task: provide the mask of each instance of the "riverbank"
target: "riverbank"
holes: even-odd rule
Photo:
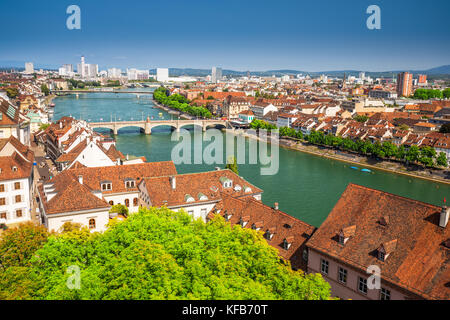
[[[343,151],[330,149],[325,147],[321,148],[317,146],[304,143],[300,141],[295,141],[288,139],[280,138],[279,145],[284,148],[298,151],[310,154],[359,166],[366,168],[385,171],[386,172],[397,174],[444,184],[450,185],[450,180],[430,172],[430,169],[420,170],[416,170],[408,172],[408,168],[402,164],[388,161],[377,161],[358,155],[348,153]],[[262,139],[241,129],[237,131],[229,130],[227,131],[250,138],[260,140]],[[368,163],[371,161],[375,163]]]

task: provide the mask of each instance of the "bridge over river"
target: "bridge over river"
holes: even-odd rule
[[[89,126],[94,129],[97,128],[103,128],[110,129],[116,136],[121,128],[130,127],[137,127],[141,129],[145,134],[151,134],[152,129],[156,127],[163,126],[168,126],[174,129],[174,130],[178,130],[186,126],[197,126],[202,128],[202,131],[206,131],[207,127],[215,127],[226,128],[230,127],[228,121],[215,119],[209,120],[199,120],[195,119],[187,120],[150,120],[148,117],[146,121],[141,121],[99,122],[88,122]]]

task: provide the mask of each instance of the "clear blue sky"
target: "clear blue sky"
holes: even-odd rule
[[[275,1],[257,0],[147,0],[143,1],[87,0],[0,0],[0,25],[2,32],[0,43],[0,64],[13,61],[32,61],[36,64],[58,66],[64,63],[78,63],[80,55],[84,54],[88,63],[96,63],[103,67],[136,67],[140,68],[175,67],[209,68],[214,65],[228,69],[243,70],[291,69],[313,71],[352,69],[374,71],[406,69],[425,69],[450,63],[450,0],[415,1],[411,0],[279,0]],[[366,7],[375,3],[381,7],[382,30],[367,30],[366,25]],[[75,3],[81,7],[81,30],[67,30],[66,25],[66,7]]]

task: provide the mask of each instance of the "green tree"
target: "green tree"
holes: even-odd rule
[[[417,162],[419,158],[420,154],[420,150],[419,149],[416,145],[413,145],[407,150],[406,155],[406,160],[410,162]]]
[[[34,254],[36,250],[40,248],[46,242],[49,235],[45,227],[37,225],[31,222],[27,222],[13,228],[10,228],[3,232],[0,238],[0,267],[4,269],[13,266],[24,266],[28,265],[31,258]]]
[[[6,93],[8,97],[8,98],[13,99],[17,97],[19,93],[19,90],[16,88],[6,88],[5,91],[6,89]]]
[[[445,88],[447,89],[444,89],[442,93],[443,93],[443,98],[448,99],[450,99],[450,88]]]
[[[50,91],[46,84],[42,84],[41,87],[41,92],[46,96],[48,96],[50,92]]]
[[[447,162],[447,158],[445,153],[444,152],[440,152],[436,160],[436,162],[439,166],[446,167],[447,167],[448,163]]]
[[[238,169],[237,160],[235,156],[230,156],[227,160],[227,165],[226,163],[225,169],[228,169],[232,171],[238,175],[239,175],[239,173]]]
[[[48,123],[44,123],[46,124],[42,123],[39,128],[41,130],[45,130],[51,125]]]
[[[91,234],[87,229],[50,237],[44,247],[37,251],[32,260],[32,265],[27,271],[20,274],[3,298],[11,298],[8,292],[17,292],[18,288],[25,290],[25,297],[35,299],[206,299],[330,299],[330,285],[318,274],[306,274],[300,271],[292,271],[288,261],[281,260],[276,249],[268,245],[261,232],[238,226],[232,226],[221,217],[217,216],[207,223],[194,219],[184,211],[174,212],[166,208],[142,209],[124,221],[112,223],[107,231],[103,233]],[[82,284],[79,290],[68,289],[67,282],[70,275],[66,268],[76,264],[80,269]]]
[[[129,212],[128,208],[125,205],[121,204],[116,204],[111,207],[109,212],[112,213],[117,213],[122,215],[126,217],[128,216]]]
[[[450,133],[450,123],[446,123],[442,124],[439,130],[440,133]]]

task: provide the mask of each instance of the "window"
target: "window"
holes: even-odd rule
[[[328,274],[329,262],[325,260],[321,259],[321,273],[322,273],[327,275]]]
[[[207,212],[206,213],[206,208],[202,208],[204,209],[201,209],[201,217],[206,218]]]
[[[125,206],[128,207],[129,207],[130,202],[129,199],[125,199]]]
[[[96,224],[95,219],[90,219],[89,222],[89,229],[94,229],[96,228]]]
[[[358,291],[364,294],[367,294],[367,279],[361,278],[363,277],[358,277]]]
[[[16,203],[20,203],[21,201],[21,195],[16,195],[15,197],[15,201]]]
[[[126,183],[126,188],[134,188],[135,186],[135,181],[133,180],[127,180]]]
[[[384,252],[379,251],[378,253],[378,257],[380,261],[384,261],[385,260],[385,256]]]
[[[1,212],[0,215],[0,219],[5,219],[6,221],[7,217],[7,213],[5,212]]]
[[[343,235],[339,235],[339,239],[338,240],[340,244],[344,244],[345,243],[345,239]]]
[[[133,206],[138,206],[138,198],[134,198],[133,201]]]
[[[5,192],[5,185],[4,184],[0,184],[0,192]]]
[[[192,210],[188,211],[189,216],[190,215],[193,215],[195,213],[193,212],[195,211]]]
[[[0,205],[6,205],[6,198],[0,198]]]
[[[110,200],[112,201],[109,201],[109,203],[112,207],[114,205],[114,201]]]
[[[381,288],[380,295],[380,300],[390,300],[390,290],[384,289],[386,288]]]
[[[14,184],[14,188],[15,190],[19,190],[21,187],[20,182],[15,182]]]
[[[19,209],[17,210],[16,211],[16,217],[18,218],[22,217],[22,211],[23,210]]]
[[[102,189],[102,191],[108,190],[112,190],[112,184],[110,183],[102,183],[101,187]]]
[[[338,275],[338,279],[340,283],[346,284],[347,282],[347,270],[342,268],[343,267],[339,267]]]
[[[303,260],[306,262],[308,261],[308,250],[306,249],[304,249],[302,255]]]

